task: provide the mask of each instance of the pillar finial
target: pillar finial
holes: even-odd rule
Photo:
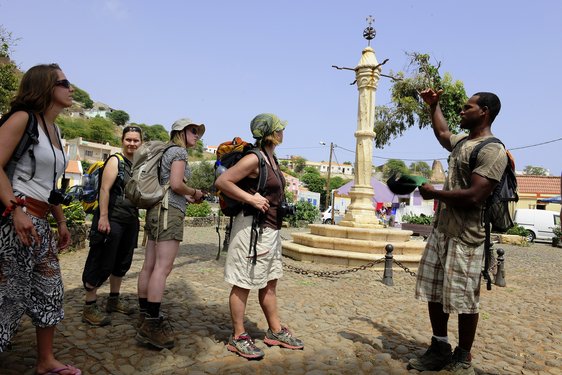
[[[367,29],[366,27],[363,32],[363,37],[368,40],[368,44],[370,47],[370,44],[371,40],[375,38],[376,35],[376,31],[372,25],[374,23],[374,19],[371,14],[366,18],[366,22],[368,23]]]

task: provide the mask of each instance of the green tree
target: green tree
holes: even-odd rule
[[[298,201],[295,206],[296,210],[296,214],[291,216],[286,217],[292,227],[295,227],[299,225],[299,223],[312,223],[318,218],[320,213],[318,208],[313,205],[307,201]]]
[[[294,162],[294,171],[297,173],[302,173],[306,165],[306,159],[305,159],[302,157],[297,157]]]
[[[115,127],[113,123],[109,120],[104,118],[99,117],[95,117],[90,120],[90,133],[88,139],[91,141],[99,143],[104,143],[108,142],[112,145],[117,146],[121,143],[117,136],[116,138],[115,131]]]
[[[16,65],[11,60],[9,56],[11,50],[16,44],[17,40],[13,38],[11,33],[6,30],[1,24],[0,27],[0,114],[8,111],[10,103],[18,87],[20,77],[20,73]]]
[[[194,188],[203,190],[210,191],[213,185],[214,181],[214,167],[212,162],[204,161],[200,161],[202,162],[193,163],[191,170],[192,174],[188,185]]]
[[[62,136],[66,139],[73,139],[79,137],[89,140],[91,132],[90,131],[90,120],[85,119],[81,118],[74,118],[62,116],[57,117],[57,124],[60,127]]]
[[[531,166],[529,165],[524,168],[523,173],[526,175],[543,176],[547,176],[547,172],[549,172],[544,168],[535,166]]]
[[[411,174],[416,175],[420,175],[426,178],[430,178],[432,172],[431,168],[426,162],[422,161],[417,161],[419,162],[414,162],[410,164],[409,169]]]
[[[74,100],[80,103],[85,107],[83,108],[89,109],[93,107],[93,103],[94,103],[87,92],[74,85],[72,85],[74,90],[74,92],[72,96]]]
[[[402,160],[394,159],[389,159],[385,164],[383,168],[383,176],[386,180],[387,179],[393,175],[396,174],[408,174],[409,172],[408,168]]]
[[[306,186],[309,190],[315,192],[320,193],[325,195],[326,181],[319,173],[315,168],[311,167],[314,171],[309,170],[304,173],[303,174],[300,179]]]
[[[143,137],[144,141],[158,140],[166,142],[169,140],[169,134],[167,130],[162,125],[156,124],[151,126],[144,124],[140,124],[132,123],[129,125],[139,126],[143,131]]]
[[[440,99],[440,106],[452,132],[456,134],[459,130],[460,111],[467,100],[467,96],[462,81],[454,81],[450,73],[445,73],[442,79],[439,73],[440,62],[437,66],[430,63],[430,55],[415,52],[407,54],[410,59],[411,76],[406,78],[406,73],[400,71],[395,75],[397,79],[391,89],[391,106],[378,106],[376,111],[374,129],[376,133],[375,144],[378,149],[390,143],[390,140],[401,135],[412,126],[417,125],[420,129],[431,125],[431,120],[428,108],[418,93],[427,88],[442,89],[443,93]]]
[[[345,179],[339,176],[335,176],[330,178],[330,191],[336,189],[337,189],[342,186],[348,182],[349,182],[349,179]]]
[[[128,113],[122,110],[114,110],[108,114],[108,118],[113,121],[116,125],[123,126],[128,122],[130,118]]]

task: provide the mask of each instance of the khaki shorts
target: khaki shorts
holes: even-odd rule
[[[184,222],[185,214],[178,208],[171,206],[170,205],[168,210],[160,209],[160,204],[147,211],[145,229],[145,231],[149,240],[157,241],[176,240],[181,242],[183,240]],[[167,229],[164,230],[165,213],[167,210]]]
[[[419,265],[415,293],[416,298],[423,301],[442,303],[444,313],[474,314],[479,312],[480,284],[484,253],[484,244],[477,246],[471,246],[461,243],[455,238],[449,238],[434,228],[427,240],[427,244]]]
[[[257,260],[256,264],[252,264],[253,252],[250,248],[251,227],[253,218],[252,216],[245,216],[241,213],[234,218],[231,234],[231,238],[226,261],[224,275],[226,282],[244,289],[261,289],[265,287],[269,281],[281,278],[283,274],[282,263],[282,256],[280,231],[269,228],[263,228],[263,232],[258,236],[257,251]]]

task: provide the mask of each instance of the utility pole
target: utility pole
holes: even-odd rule
[[[329,208],[332,202],[331,202],[330,181],[331,177],[332,159],[334,145],[332,141],[330,144],[330,151],[328,168],[328,172],[326,184],[326,208]],[[332,206],[332,221],[333,219],[334,213],[334,209]]]

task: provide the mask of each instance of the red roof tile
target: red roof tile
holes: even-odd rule
[[[561,185],[560,176],[542,176],[520,175],[516,176],[518,185],[518,189],[519,193],[553,194],[560,194]]]

